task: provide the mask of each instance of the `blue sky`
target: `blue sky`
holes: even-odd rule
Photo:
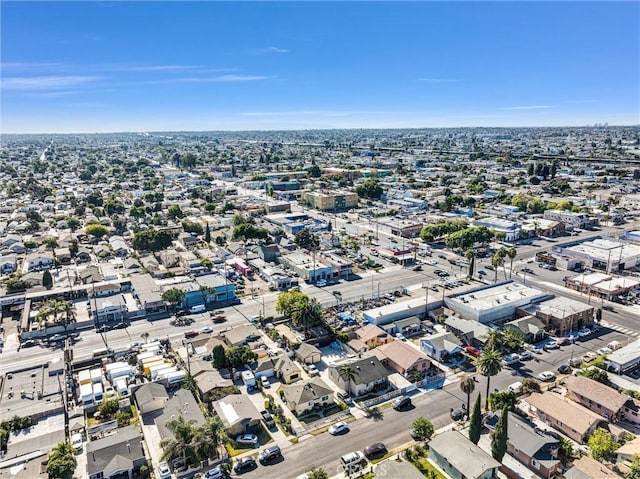
[[[343,128],[485,126],[545,126],[640,123],[640,2],[450,2],[353,2],[262,2],[258,3],[188,2],[1,2],[2,133]]]

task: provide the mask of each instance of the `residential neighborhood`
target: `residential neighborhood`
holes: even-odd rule
[[[1,152],[0,266],[2,319],[0,349],[2,441],[0,477],[29,479],[49,476],[60,455],[71,454],[76,462],[74,476],[95,479],[122,477],[312,477],[318,467],[337,477],[381,473],[388,462],[405,461],[418,473],[447,477],[623,477],[638,468],[640,423],[640,250],[638,218],[640,133],[636,127],[532,130],[425,130],[392,137],[383,132],[373,139],[356,132],[325,136],[326,146],[292,131],[283,143],[257,133],[232,135],[125,135],[54,137],[6,137]],[[366,450],[381,452],[376,460]]]

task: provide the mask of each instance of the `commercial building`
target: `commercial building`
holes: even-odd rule
[[[640,366],[640,339],[639,339],[615,351],[607,356],[605,361],[609,370],[618,374],[622,374],[630,372],[636,369]]]
[[[509,281],[472,290],[454,296],[445,298],[445,303],[447,307],[466,319],[478,321],[484,324],[514,319],[517,310],[535,301],[539,301],[551,297],[548,293],[529,286],[511,281]]]
[[[519,239],[519,232],[522,226],[520,223],[519,223],[504,219],[492,217],[478,219],[473,221],[473,226],[478,227],[482,226],[499,233],[503,233],[505,236],[505,241],[510,242],[515,241]]]
[[[356,207],[358,204],[358,195],[354,192],[343,191],[337,192],[330,192],[311,191],[302,193],[302,199],[307,206],[323,211],[342,211]]]
[[[424,299],[418,298],[401,301],[396,302],[383,306],[362,312],[363,318],[372,324],[379,325],[384,325],[396,321],[417,316],[424,316],[426,309],[426,303]],[[429,303],[430,310],[435,307],[432,300]]]
[[[592,325],[594,318],[595,308],[585,303],[564,297],[557,297],[544,301],[530,304],[522,308],[521,311],[534,316],[538,319],[543,322],[547,331],[553,331],[559,335],[565,335],[572,331],[576,331],[585,326]]]
[[[601,270],[606,272],[615,271],[622,271],[634,268],[640,265],[640,245],[631,244],[605,239],[597,239],[593,241],[586,242],[573,246],[562,249],[562,255],[578,260],[586,267]]]
[[[545,211],[543,215],[544,219],[558,221],[562,222],[569,226],[579,228],[585,228],[590,226],[594,226],[598,224],[597,218],[591,217],[585,213],[575,212],[563,210],[552,210],[550,209]]]

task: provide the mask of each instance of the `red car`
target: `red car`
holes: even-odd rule
[[[197,336],[199,333],[199,331],[191,330],[190,331],[186,331],[184,334],[185,338],[191,338]]]
[[[467,353],[475,357],[477,357],[480,355],[480,351],[476,348],[472,346],[466,346],[464,349]]]
[[[226,321],[226,317],[224,314],[220,314],[212,317],[213,322],[218,323],[220,323]]]

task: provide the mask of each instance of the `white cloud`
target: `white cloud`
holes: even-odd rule
[[[43,90],[56,90],[76,87],[100,80],[100,77],[92,76],[69,75],[67,76],[46,76],[24,77],[14,77],[2,78],[1,83],[1,88],[7,90],[22,90],[26,91]]]
[[[290,50],[287,49],[274,46],[270,46],[265,48],[254,50],[253,53],[260,54],[264,54],[275,53],[280,54],[289,53]]]

